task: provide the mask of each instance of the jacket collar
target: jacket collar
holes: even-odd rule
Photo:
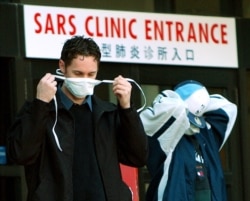
[[[101,99],[95,95],[89,96],[89,100],[88,98],[89,103],[87,104],[91,103],[92,111],[95,113],[109,112],[112,111],[117,110],[118,106],[107,101],[105,101]],[[58,109],[63,108],[68,110],[72,105],[73,104],[71,100],[67,98],[66,98],[64,103],[63,99],[63,95],[66,97],[59,87],[56,94],[57,103],[58,105]],[[52,104],[54,105],[54,103],[52,100]],[[51,107],[54,108],[53,111],[55,108],[55,107]]]
[[[61,89],[61,87],[58,87],[58,94],[60,97],[60,99],[62,103],[68,111],[71,108],[74,103],[65,95]],[[82,104],[83,104],[87,103],[91,111],[92,111],[92,101],[91,96],[87,96],[85,100]]]

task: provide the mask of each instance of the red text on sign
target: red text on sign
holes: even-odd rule
[[[115,38],[113,37],[122,38],[128,38],[137,39],[137,35],[133,32],[133,27],[136,23],[136,19],[132,19],[128,20],[125,18],[120,18],[106,17],[102,18],[97,16],[96,17],[90,16],[88,16],[85,21],[85,30],[88,35],[92,37],[108,37]]]
[[[35,33],[40,34],[52,34],[65,35],[69,34],[70,35],[74,35],[76,32],[76,26],[75,26],[73,21],[75,18],[75,16],[73,15],[66,16],[62,14],[51,15],[51,14],[42,15],[41,13],[35,13],[34,16],[34,21],[36,25],[35,32]]]
[[[147,19],[149,20],[145,20],[145,40],[154,40],[171,41],[184,42],[205,43],[228,44],[227,35],[228,37],[227,30],[227,24],[212,23],[214,24],[202,23],[195,23],[191,22],[186,24],[186,23],[175,21],[177,22],[171,21],[161,21],[151,20]]]

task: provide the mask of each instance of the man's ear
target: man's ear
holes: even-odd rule
[[[63,60],[61,58],[59,61],[59,66],[60,70],[64,75],[65,73],[65,64]]]

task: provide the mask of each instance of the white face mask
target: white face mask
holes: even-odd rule
[[[88,95],[93,95],[94,91],[94,87],[99,84],[102,83],[98,80],[97,80],[89,78],[65,78],[64,83],[65,87],[76,97],[79,98],[83,98],[87,96]]]

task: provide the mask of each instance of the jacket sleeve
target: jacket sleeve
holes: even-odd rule
[[[185,103],[181,99],[178,94],[170,90],[166,90],[161,93],[157,95],[152,104],[152,106],[141,112],[140,116],[144,125],[145,131],[148,136],[157,138],[159,142],[162,149],[166,155],[174,150],[176,145],[189,127],[190,125],[188,118],[187,119],[186,107]]]
[[[14,121],[8,132],[7,137],[7,155],[9,160],[13,162],[18,164],[25,165],[33,163],[39,154],[43,143],[44,142],[46,125],[47,117],[49,113],[49,104],[36,99],[32,102],[25,102],[25,103],[19,112]]]
[[[120,162],[126,165],[137,167],[141,167],[145,165],[147,160],[148,154],[148,141],[140,118],[138,113],[134,107],[132,107],[128,109],[119,109],[120,124],[121,126],[119,130],[120,132],[118,133],[119,137],[118,136],[119,148],[119,156]]]
[[[212,94],[214,95],[210,95],[210,102],[205,111],[204,115],[206,119],[206,121],[218,131],[218,133],[221,133],[222,141],[220,148],[221,149],[225,143],[229,136],[231,132],[236,121],[237,113],[237,106],[233,103],[228,100],[224,97],[218,94]],[[221,131],[222,125],[226,125],[223,131]]]

